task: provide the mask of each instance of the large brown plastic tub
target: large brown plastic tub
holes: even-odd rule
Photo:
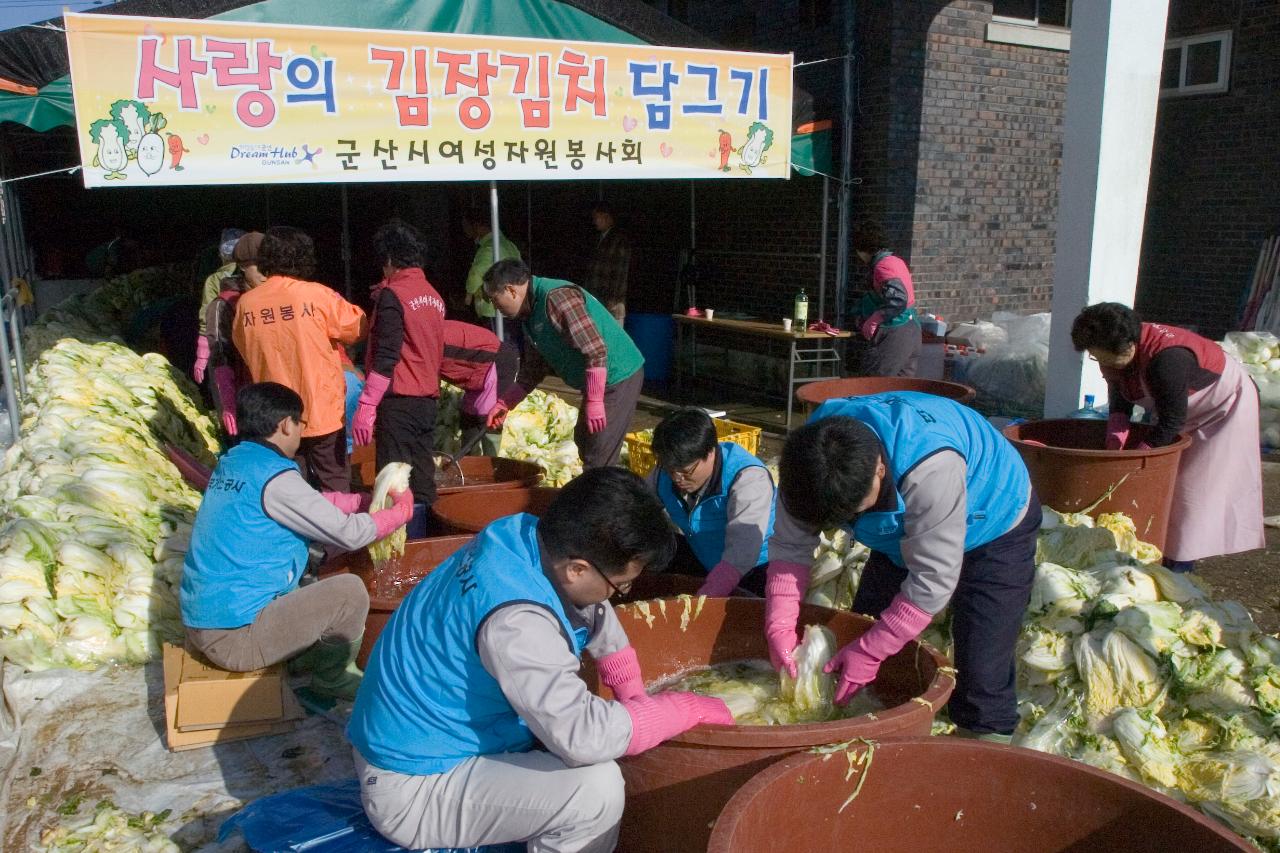
[[[537,485],[543,477],[543,470],[535,463],[498,457],[476,456],[467,456],[457,460],[462,473],[462,483],[455,483],[457,469],[450,468],[451,477],[446,483],[437,487],[437,495],[444,495],[467,491],[485,491],[532,487]],[[350,457],[353,484],[359,484],[368,489],[374,485],[377,472],[375,457],[375,446],[371,444],[354,447]]]
[[[713,822],[733,793],[756,773],[783,756],[820,745],[856,739],[928,735],[936,712],[945,704],[955,684],[947,659],[931,647],[915,641],[884,663],[872,689],[887,707],[878,713],[825,723],[785,726],[700,726],[640,755],[619,760],[628,793],[618,849],[625,851],[703,851]],[[769,658],[764,636],[764,601],[758,598],[671,598],[616,607],[618,614],[638,656],[645,682],[651,684],[695,667],[737,660]],[[800,625],[824,624],[834,632],[840,646],[850,642],[872,625],[870,618],[806,604],[801,610]],[[594,691],[611,699],[589,660],[584,662],[583,675]],[[795,847],[797,851],[817,848]]]
[[[1192,440],[1182,435],[1172,444],[1155,449],[1112,451],[1104,450],[1106,421],[1099,419],[1052,419],[1009,425],[1002,433],[1014,443],[1026,464],[1041,503],[1061,512],[1080,512],[1092,507],[1091,514],[1121,512],[1134,519],[1139,539],[1164,550],[1174,485],[1182,452]],[[1151,427],[1135,424],[1131,428],[1130,443],[1139,444],[1151,433]]]
[[[878,853],[917,853],[931,850],[952,853],[1111,853],[1230,853],[1255,850],[1240,838],[1194,810],[1138,784],[1078,762],[1029,750],[980,742],[941,737],[897,740],[876,744],[868,758],[865,744],[826,755],[805,754],[787,758],[760,772],[733,797],[717,819],[707,853],[800,853],[804,851],[868,850]]]
[[[513,514],[525,512],[540,516],[559,492],[558,488],[537,487],[492,491],[464,491],[440,497],[432,508],[438,518],[448,530],[458,533],[477,533],[494,520]]]
[[[366,666],[373,647],[392,614],[409,592],[433,570],[472,539],[472,534],[441,537],[406,541],[404,554],[385,563],[380,570],[375,570],[367,549],[337,555],[320,568],[320,578],[343,573],[354,573],[363,580],[370,597],[370,605],[357,662],[362,669]]]
[[[971,403],[976,397],[975,389],[956,382],[899,377],[853,377],[808,383],[801,386],[796,392],[797,399],[811,408],[831,399],[904,391],[927,393],[952,399],[965,404]]]
[[[459,549],[474,538],[468,534],[407,541],[403,556],[388,561],[380,572],[374,570],[367,549],[337,555],[320,568],[320,578],[352,572],[362,579],[370,596],[370,605],[357,662],[364,669],[374,645],[393,613],[413,588]],[[701,578],[671,573],[645,573],[636,579],[628,593],[619,602],[696,593],[703,582]]]

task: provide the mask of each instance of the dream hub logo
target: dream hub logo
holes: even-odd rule
[[[293,166],[309,163],[313,169],[317,166],[315,158],[323,152],[322,148],[312,149],[307,145],[282,146],[262,143],[254,144],[232,145],[228,156],[232,161],[250,162],[263,167],[274,167]]]

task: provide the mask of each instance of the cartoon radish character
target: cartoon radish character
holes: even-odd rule
[[[125,144],[128,137],[128,131],[120,121],[109,119],[100,119],[90,126],[91,141],[98,145],[98,151],[94,158],[93,165],[107,170],[104,180],[122,180],[128,178],[124,171],[129,162]]]
[[[731,171],[727,163],[732,152],[732,136],[726,131],[720,130],[718,134],[719,170],[725,172]]]
[[[171,166],[174,171],[181,171],[185,168],[180,165],[183,155],[191,152],[185,147],[181,137],[172,133],[167,133],[168,147],[171,159]]]
[[[149,116],[146,132],[140,139],[136,157],[140,170],[149,177],[159,171],[163,167],[166,147],[158,132],[168,123],[162,113],[156,113]]]
[[[740,150],[740,156],[743,169],[749,173],[755,168],[766,162],[765,152],[772,146],[773,138],[773,131],[761,122],[755,122],[749,128],[747,141]]]

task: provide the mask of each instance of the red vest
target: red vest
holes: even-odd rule
[[[444,302],[419,268],[407,268],[396,272],[373,288],[374,311],[371,325],[370,342],[376,339],[378,319],[377,304],[383,287],[388,288],[399,298],[403,315],[404,334],[400,360],[394,369],[389,390],[396,395],[434,397],[439,395],[445,311]],[[366,351],[366,372],[372,369],[374,347],[371,342]]]
[[[1125,399],[1135,403],[1148,395],[1145,380],[1147,369],[1152,359],[1163,350],[1175,347],[1183,347],[1191,351],[1202,369],[1221,375],[1226,365],[1226,354],[1219,345],[1190,331],[1176,327],[1144,322],[1141,326],[1140,339],[1136,345],[1134,359],[1124,369],[1102,368],[1103,375],[1109,384],[1118,387]]]
[[[446,320],[444,324],[444,352],[440,370],[441,377],[467,391],[478,390],[483,387],[486,374],[495,361],[501,342],[494,333],[478,325],[460,321]]]

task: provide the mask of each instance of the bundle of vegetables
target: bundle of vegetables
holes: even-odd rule
[[[543,486],[563,486],[582,472],[582,463],[573,440],[573,433],[579,411],[558,395],[534,389],[506,418],[499,450],[499,456],[536,463],[544,469]]]
[[[1264,447],[1280,448],[1280,339],[1268,332],[1229,332],[1220,344],[1227,353],[1241,361],[1258,386],[1261,405],[1261,442]]]
[[[369,512],[375,512],[389,508],[393,503],[391,493],[401,492],[410,488],[411,465],[400,462],[392,462],[383,466],[376,476],[371,498]],[[407,527],[401,526],[389,535],[370,544],[368,548],[373,565],[377,567],[394,557],[403,556],[407,534]]]
[[[143,307],[181,293],[194,292],[195,284],[193,270],[190,264],[172,264],[141,269],[105,280],[101,286],[90,292],[71,296],[41,316],[39,323],[27,330],[23,350],[33,359],[50,345],[63,338],[72,338],[87,342],[118,335],[127,328],[132,317]]]
[[[176,595],[186,543],[200,495],[188,488],[161,449],[165,441],[182,447],[206,464],[212,464],[217,446],[213,424],[189,402],[194,389],[158,354],[139,355],[116,343],[87,344],[67,339],[52,345],[30,370],[22,436],[0,463],[0,509],[7,521],[0,531],[0,655],[30,669],[70,666],[89,668],[111,661],[140,662],[157,655],[159,639],[181,637]]]
[[[845,610],[851,608],[860,577],[870,552],[867,547],[855,541],[843,529],[821,532],[819,546],[815,552],[806,599],[806,603]]]

